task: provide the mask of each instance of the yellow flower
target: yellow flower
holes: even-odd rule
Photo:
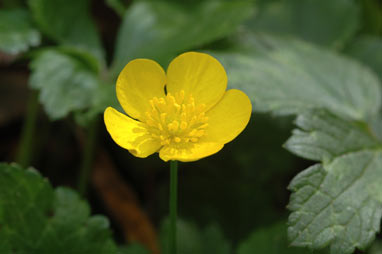
[[[117,97],[127,116],[108,106],[104,113],[104,119],[106,127],[111,136],[116,143],[127,150],[135,156],[143,158],[157,152],[162,160],[194,161],[213,154],[222,149],[225,144],[233,140],[245,127],[250,119],[252,108],[249,98],[239,90],[233,89],[226,91],[227,85],[227,77],[223,66],[213,57],[205,53],[188,52],[177,57],[170,63],[166,74],[159,64],[154,61],[146,59],[137,59],[128,63],[119,75],[116,86]]]

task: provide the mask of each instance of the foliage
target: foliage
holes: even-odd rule
[[[83,60],[77,57],[53,49],[43,51],[35,58],[31,64],[31,68],[33,71],[30,81],[30,87],[40,90],[40,100],[49,116],[53,119],[58,119],[63,117],[73,110],[80,110],[90,106],[96,90],[99,85],[96,74]]]
[[[103,60],[103,51],[100,40],[93,21],[90,16],[89,11],[89,0],[29,0],[28,2],[34,19],[40,28],[42,32],[55,41],[63,45],[76,47],[93,54],[101,61]]]
[[[36,46],[40,43],[40,34],[38,30],[34,28],[31,20],[30,15],[27,10],[21,9],[12,9],[10,10],[0,10],[0,51],[12,54],[16,54],[21,52],[25,52],[29,47]]]
[[[360,20],[360,12],[358,5],[355,1],[339,0],[334,1],[330,0],[307,0],[303,1],[295,0],[290,0],[286,1],[270,1],[266,2],[252,19],[249,24],[250,29],[256,31],[269,32],[273,34],[289,34],[317,44],[338,48],[342,48],[348,39],[354,36],[358,28]]]
[[[108,92],[108,98],[102,98],[99,91],[112,90],[98,84],[101,83],[113,83],[117,75],[125,64],[131,59],[139,57],[150,57],[165,63],[175,55],[185,50],[211,42],[230,33],[244,20],[252,13],[252,3],[247,1],[237,1],[233,3],[217,1],[209,1],[195,5],[191,12],[188,5],[175,4],[164,1],[138,1],[131,6],[125,14],[118,36],[113,62],[109,70],[105,70],[104,54],[94,25],[88,14],[88,0],[74,1],[70,3],[60,0],[30,0],[29,4],[34,18],[44,34],[48,36],[62,46],[76,52],[76,59],[72,59],[72,54],[68,57],[60,53],[49,53],[49,60],[47,53],[37,54],[31,66],[35,72],[30,83],[32,88],[41,89],[40,101],[52,119],[59,119],[71,112],[77,113],[85,111],[85,115],[81,114],[77,118],[81,124],[85,124],[92,118],[104,110],[105,106],[115,103],[115,96]],[[123,12],[122,3],[117,1],[109,1],[108,4],[117,9],[119,13]],[[88,64],[97,66],[98,72],[93,74],[86,70]],[[73,27],[65,20],[70,20],[77,25]],[[178,14],[173,16],[166,15],[169,11]],[[52,11],[57,8],[61,11],[58,14]],[[51,60],[56,63],[48,68]],[[194,20],[199,20],[198,25],[195,26]],[[189,31],[181,36],[181,31]],[[84,66],[83,58],[86,58],[86,65]],[[242,15],[234,15],[240,11]],[[144,22],[139,17],[145,17]],[[54,85],[50,85],[51,79],[52,79]],[[78,61],[78,56],[83,59]],[[80,100],[73,95],[79,96]],[[93,103],[90,102],[94,96]]]
[[[247,45],[253,45],[240,53],[217,53],[216,55],[223,63],[227,69],[229,80],[229,85],[234,88],[243,89],[253,100],[254,110],[262,112],[271,111],[278,114],[298,114],[309,108],[318,108],[322,107],[349,118],[357,120],[367,119],[378,112],[381,101],[379,82],[376,76],[358,63],[326,50],[320,49],[302,41],[276,38],[271,36],[258,36],[248,33],[246,40]]]
[[[285,145],[288,150],[302,157],[321,162],[298,174],[288,187],[292,192],[289,208],[292,212],[289,218],[288,234],[292,245],[320,248],[330,245],[330,253],[352,253],[355,248],[365,249],[374,238],[379,229],[381,214],[381,193],[379,177],[382,169],[382,145],[379,126],[382,120],[380,115],[381,93],[380,83],[377,77],[363,66],[351,60],[301,42],[275,39],[271,37],[265,37],[268,49],[261,48],[261,43],[253,50],[254,58],[245,53],[218,53],[229,72],[231,85],[247,91],[255,103],[255,110],[270,111],[280,114],[299,114],[295,124],[299,127]],[[241,80],[243,73],[247,73],[246,78]]]
[[[251,2],[244,0],[229,2],[231,1],[205,1],[191,6],[172,3],[161,0],[159,1],[138,1],[129,8],[125,15],[118,35],[112,68],[113,76],[116,76],[127,62],[135,58],[149,58],[155,60],[164,65],[168,64],[170,59],[180,52],[196,47],[201,46],[214,40],[222,38],[230,33],[242,22],[252,14],[252,7]],[[172,12],[172,16],[167,14]]]
[[[255,119],[253,125],[260,126],[269,120],[271,125],[247,131],[262,130],[259,136],[248,134],[242,148],[226,145],[233,150],[224,154],[230,161],[227,165],[241,168],[235,171],[225,172],[216,164],[221,158],[198,164],[218,172],[209,176],[215,180],[215,190],[211,191],[211,182],[206,178],[209,171],[197,171],[200,176],[189,179],[195,180],[189,200],[197,193],[201,198],[195,201],[185,201],[198,209],[206,213],[203,219],[207,227],[191,222],[179,221],[179,253],[239,253],[311,253],[305,248],[285,248],[288,244],[336,254],[347,254],[363,250],[373,254],[382,252],[379,240],[367,251],[380,229],[382,210],[382,112],[381,106],[382,54],[382,7],[377,0],[265,0],[213,1],[137,0],[133,1],[105,0],[106,4],[121,18],[114,46],[110,50],[103,47],[99,28],[91,12],[94,3],[89,0],[43,0],[7,1],[2,4],[8,8],[0,10],[0,52],[31,59],[29,87],[39,91],[39,99],[50,120],[63,120],[68,116],[74,115],[77,124],[85,125],[99,116],[107,106],[118,107],[114,89],[115,80],[122,67],[130,60],[136,58],[151,58],[166,66],[174,56],[187,50],[207,51],[219,59],[227,70],[230,88],[241,89],[249,95],[254,105]],[[107,220],[101,216],[90,216],[89,206],[74,192],[66,188],[55,189],[34,170],[25,170],[14,164],[0,164],[0,253],[124,253],[129,254],[148,253],[136,244],[120,250],[112,240]],[[285,187],[277,174],[291,175],[290,167],[307,167],[309,162],[292,163],[291,158],[280,153],[273,145],[282,146],[280,140],[290,125],[274,127],[285,121],[263,116],[295,116],[295,128],[283,147],[299,157],[315,163],[294,177],[288,188],[291,192],[288,208],[291,212],[287,223],[268,223],[281,213],[273,210],[270,194],[262,190],[272,185],[279,185],[273,192],[281,192]],[[164,253],[166,253],[167,222],[163,222],[160,235]],[[235,209],[240,217],[222,225],[222,218],[228,220]],[[219,204],[220,212],[211,212],[210,203]],[[207,222],[211,217],[219,221],[222,227]],[[263,226],[248,234],[251,225]],[[187,172],[197,166],[183,166]],[[235,239],[235,234],[242,238],[246,234],[246,240]]]
[[[88,204],[80,199],[76,193],[66,188],[53,189],[47,180],[42,178],[35,170],[31,169],[26,170],[15,164],[4,164],[0,165],[0,225],[1,253],[63,253],[68,254],[73,253],[102,253],[109,254],[118,253],[118,249],[112,240],[108,220],[102,216],[90,216],[90,210]]]
[[[177,236],[178,238],[177,253],[182,254],[187,254],[196,253],[205,254],[212,253],[227,254],[231,253],[231,245],[224,237],[219,226],[212,224],[208,226],[203,230],[201,230],[193,223],[181,220],[177,220]],[[169,253],[167,244],[168,240],[169,220],[165,219],[162,224],[160,233],[161,237],[162,252],[165,254]]]
[[[238,246],[237,254],[249,254],[254,253],[254,249],[257,253],[278,254],[307,254],[312,252],[309,250],[298,248],[288,246],[287,234],[287,228],[284,221],[282,221],[270,226],[266,228],[260,229],[253,233]],[[319,253],[325,253],[324,251]]]

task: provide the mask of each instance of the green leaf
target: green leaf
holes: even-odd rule
[[[195,224],[178,219],[177,222],[177,254],[191,254],[195,253],[202,254],[208,254],[212,253],[227,254],[231,253],[231,246],[224,237],[221,231],[220,227],[215,224],[210,225],[203,230],[200,230]],[[167,218],[162,224],[160,234],[160,238],[162,249],[162,253],[165,254],[169,253],[168,246],[168,241],[169,221]]]
[[[277,223],[271,226],[261,229],[257,230],[253,233],[239,245],[238,249],[236,253],[239,254],[251,254],[255,253],[278,254],[308,254],[312,252],[310,250],[298,248],[290,247],[288,243],[287,236],[287,228],[284,221],[283,222]]]
[[[382,144],[378,142],[372,132],[364,126],[348,120],[342,119],[324,111],[306,113],[298,117],[297,124],[301,129],[294,131],[293,135],[286,144],[287,149],[303,157],[324,161],[305,170],[293,179],[288,188],[293,192],[288,207],[292,212],[289,218],[288,234],[292,245],[297,246],[307,246],[313,248],[320,248],[330,245],[330,254],[344,254],[351,253],[357,248],[363,250],[368,246],[375,237],[375,233],[379,231],[380,220],[382,215]]]
[[[48,49],[41,52],[31,63],[32,74],[30,80],[30,84],[31,88],[40,90],[39,99],[43,105],[45,110],[51,119],[57,119],[65,117],[70,111],[85,109],[92,105],[95,93],[99,86],[97,76],[94,70],[94,65],[88,62],[89,58],[87,54],[83,53],[77,55],[52,49]]]
[[[17,165],[1,163],[0,168],[0,222],[1,226],[0,231],[2,247],[6,251],[0,253],[39,254],[43,253],[72,254],[90,254],[94,253],[101,254],[117,254],[117,249],[110,236],[109,225],[107,219],[101,216],[90,216],[89,206],[84,201],[80,200],[77,194],[67,188],[60,188],[53,190],[48,181],[44,179],[34,170],[25,170]]]
[[[118,35],[116,49],[114,56],[114,61],[112,67],[114,78],[129,61],[135,58],[149,58],[158,61],[164,65],[168,64],[169,60],[179,53],[192,48],[199,47],[214,40],[219,39],[229,34],[235,30],[238,25],[251,15],[253,10],[251,1],[244,0],[236,1],[205,1],[191,5],[183,5],[173,2],[161,1],[135,1],[130,7],[126,13]]]
[[[381,201],[382,192],[380,188],[382,183],[380,179],[382,168],[382,150],[377,151],[367,150],[346,154],[325,165],[319,164],[315,165],[301,173],[291,182],[289,189],[293,191],[289,208],[293,211],[289,220],[290,226],[288,230],[291,243],[296,246],[309,246],[315,248],[321,248],[331,243],[331,254],[352,253],[355,248],[364,249],[371,243],[379,229],[382,210]]]
[[[88,110],[82,111],[76,111],[74,116],[77,123],[82,126],[88,126],[97,115],[104,112],[107,107],[112,107],[122,112],[124,111],[121,106],[116,97],[115,84],[106,83],[100,82],[98,86],[94,92],[91,104]]]
[[[305,40],[322,45],[334,47],[338,48],[342,48],[347,41],[354,36],[358,29],[360,21],[360,9],[355,1],[341,0],[306,0],[302,1],[298,0],[290,0],[286,1],[274,1],[262,6],[255,16],[247,25],[254,31],[270,32],[276,34],[282,34],[293,35]]]
[[[103,63],[104,55],[100,40],[93,21],[91,18],[89,11],[89,0],[28,0],[29,5],[35,20],[43,32],[58,43],[64,45],[76,47],[94,55]]]
[[[356,58],[362,62],[367,65],[377,73],[382,81],[382,38],[375,36],[364,36],[356,39],[346,50],[348,54]]]
[[[7,10],[0,10],[0,51],[11,54],[15,54],[27,51],[30,47],[37,46],[40,42],[40,33],[33,27],[31,19],[27,10],[21,9],[11,9]]]
[[[378,128],[381,122],[379,114],[381,106],[381,90],[378,78],[365,67],[350,59],[296,40],[278,38],[266,36],[249,36],[244,41],[244,47],[236,52],[216,54],[226,67],[231,87],[239,88],[247,92],[255,104],[254,109],[260,111],[270,111],[281,114],[299,114],[296,123],[299,127],[285,145],[288,150],[305,158],[322,161],[294,177],[289,187],[292,192],[289,208],[292,212],[289,219],[288,235],[292,245],[318,249],[329,245],[331,254],[343,254],[352,253],[356,248],[365,249],[375,237],[375,233],[379,230],[382,208],[382,145]]]
[[[319,161],[327,162],[332,160],[347,153],[360,151],[366,149],[374,149],[380,147],[380,145],[375,134],[368,129],[367,125],[357,122],[346,121],[328,112],[320,110],[317,110],[312,112],[307,112],[298,116],[295,123],[300,128],[294,130],[291,138],[286,142],[285,147],[290,151],[303,158]]]
[[[246,92],[254,104],[253,110],[263,112],[272,111],[279,114],[297,114],[311,108],[325,108],[334,113],[352,119],[368,119],[379,111],[381,103],[381,90],[378,78],[368,69],[356,62],[334,53],[297,40],[279,38],[268,36],[255,36],[248,34],[246,39],[245,50],[231,53],[218,53],[214,54],[224,65],[227,71],[230,87],[240,89]]]

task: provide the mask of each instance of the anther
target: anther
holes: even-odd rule
[[[183,130],[185,130],[187,127],[187,123],[184,121],[182,121],[180,125],[180,129]]]
[[[174,121],[167,125],[169,131],[177,131],[179,127],[179,122],[175,120]]]
[[[198,130],[195,135],[198,137],[200,137],[204,135],[205,131],[203,130]]]
[[[199,128],[205,129],[208,125],[208,123],[203,123],[205,124],[202,124]]]

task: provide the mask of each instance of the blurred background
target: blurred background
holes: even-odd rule
[[[1,0],[0,9],[0,161],[17,163],[35,168],[55,186],[68,186],[77,190],[90,203],[93,214],[104,214],[110,219],[115,240],[119,243],[138,243],[155,252],[159,247],[160,232],[164,230],[163,221],[168,213],[168,200],[169,166],[154,155],[146,159],[138,159],[116,145],[107,133],[102,120],[102,111],[109,105],[120,108],[115,98],[114,83],[119,71],[128,61],[138,57],[154,59],[165,68],[173,57],[185,51],[225,52],[234,54],[250,47],[256,48],[255,42],[245,39],[249,36],[260,38],[264,35],[294,38],[343,55],[365,64],[381,78],[382,70],[382,2],[378,0],[321,0],[189,1],[68,0]],[[199,235],[210,232],[227,245],[245,249],[244,242],[252,236],[258,247],[258,253],[271,253],[268,246],[262,247],[269,252],[261,251],[260,243],[265,241],[257,236],[270,237],[270,243],[281,242],[275,253],[298,253],[295,249],[285,252],[287,247],[285,225],[288,214],[287,206],[290,194],[287,190],[288,183],[298,173],[314,163],[294,156],[281,147],[294,129],[293,117],[278,117],[256,111],[256,102],[254,102],[254,113],[246,130],[219,153],[196,162],[180,163],[179,180],[179,215],[184,222],[185,233]],[[188,237],[187,241],[197,249],[195,239]]]

